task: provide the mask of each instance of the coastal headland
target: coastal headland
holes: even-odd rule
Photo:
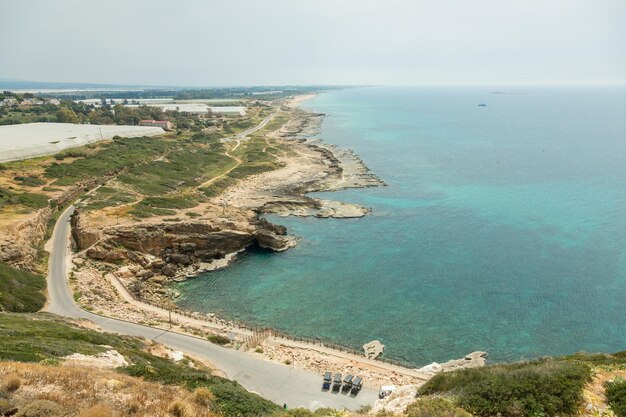
[[[193,134],[169,134],[154,138],[135,140],[118,138],[50,157],[11,163],[3,171],[5,184],[17,175],[33,179],[29,192],[44,195],[48,202],[27,212],[15,210],[3,218],[4,237],[0,245],[1,260],[16,266],[33,265],[40,258],[38,244],[49,232],[48,224],[55,219],[56,208],[75,202],[76,209],[71,219],[72,247],[70,282],[76,302],[89,311],[155,327],[169,328],[203,337],[218,337],[234,348],[248,351],[251,355],[319,373],[332,369],[364,376],[366,385],[374,388],[384,384],[419,385],[439,371],[484,365],[484,354],[480,352],[447,364],[418,370],[366,358],[359,353],[291,338],[268,330],[254,329],[210,315],[180,311],[175,304],[175,294],[168,288],[171,282],[190,278],[202,272],[226,267],[241,252],[252,246],[278,251],[287,250],[297,244],[298,236],[291,236],[283,226],[270,223],[261,216],[268,214],[345,218],[363,217],[369,208],[342,202],[308,197],[307,193],[384,185],[353,152],[334,147],[317,138],[324,115],[304,111],[298,107],[310,94],[249,107],[245,119]]]

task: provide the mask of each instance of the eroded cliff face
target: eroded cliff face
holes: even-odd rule
[[[47,206],[24,216],[24,220],[19,221],[0,230],[0,261],[5,262],[15,267],[30,270],[35,272],[39,266],[34,264],[38,251],[38,246],[46,236],[50,222],[59,208],[64,207],[77,198],[86,189],[90,189],[111,179],[121,171],[113,171],[101,178],[87,180],[65,188],[62,193],[50,198]]]
[[[89,227],[81,219],[81,213],[77,209],[71,219],[75,249],[91,259],[116,263],[126,260],[129,264],[140,265],[142,269],[135,269],[135,275],[141,278],[159,276],[170,278],[182,278],[199,273],[213,262],[224,259],[226,255],[239,252],[252,245],[276,251],[286,250],[295,244],[294,237],[287,236],[285,227],[274,225],[267,221],[251,218],[247,221],[236,222],[225,219],[204,219],[183,221],[152,223],[139,223],[128,225],[112,226],[102,229]]]

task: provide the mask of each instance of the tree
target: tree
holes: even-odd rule
[[[64,123],[78,123],[79,120],[77,114],[73,111],[69,109],[65,108],[62,108],[58,110],[56,114],[57,122]]]

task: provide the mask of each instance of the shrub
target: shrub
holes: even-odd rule
[[[315,414],[311,411],[305,408],[296,408],[288,410],[284,414],[284,416],[295,417],[315,417]]]
[[[492,366],[438,374],[418,390],[418,395],[442,394],[455,397],[457,405],[474,414],[481,416],[491,416],[499,414],[503,416],[538,415],[553,416],[559,414],[573,414],[581,400],[583,387],[590,378],[591,371],[588,365],[582,363],[550,360],[539,360],[534,362]]]
[[[207,336],[207,340],[208,340],[212,343],[220,345],[225,345],[231,342],[229,338],[224,336],[211,334]]]
[[[134,364],[119,370],[132,376],[141,377],[149,381],[177,385],[193,390],[200,387],[205,387],[212,391],[215,398],[214,405],[215,411],[228,416],[255,417],[259,415],[267,415],[279,410],[277,405],[255,394],[248,392],[236,382],[214,376],[203,370],[186,367],[162,358],[152,358],[149,366],[137,357],[133,357]]]
[[[611,381],[606,383],[605,387],[606,389],[605,394],[608,403],[617,416],[618,417],[626,417],[626,380],[621,379],[619,380]]]
[[[33,187],[40,186],[46,184],[46,181],[43,180],[35,176],[15,176],[14,179],[17,183],[18,182],[23,185]]]
[[[7,400],[8,399],[0,398],[0,415],[13,415],[8,413],[11,413],[16,408],[12,406],[12,404]]]
[[[20,388],[21,384],[21,380],[18,376],[14,375],[9,375],[4,378],[3,383],[3,389],[7,392],[12,392],[16,391]]]
[[[195,412],[192,406],[188,403],[180,400],[177,400],[170,404],[169,411],[174,417],[195,417]]]
[[[455,406],[452,402],[442,398],[423,398],[409,405],[406,410],[407,417],[471,417],[471,414],[464,410]]]
[[[208,389],[203,387],[199,387],[194,390],[193,395],[193,401],[197,404],[203,407],[207,408],[211,407],[215,399],[214,393]]]
[[[372,406],[370,405],[364,405],[355,410],[356,415],[357,414],[360,414],[365,415],[369,414],[372,409]]]
[[[112,414],[112,410],[108,407],[102,404],[98,404],[91,407],[83,411],[79,415],[79,417],[110,417]]]
[[[15,415],[15,417],[59,417],[63,415],[63,411],[61,406],[54,402],[46,400],[36,400],[29,404],[19,409],[19,410]]]
[[[127,401],[126,410],[129,415],[132,415],[138,412],[141,408],[141,404],[138,400],[134,399],[133,399],[128,402]]]

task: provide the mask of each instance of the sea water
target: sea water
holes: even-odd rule
[[[626,87],[475,87],[399,88],[377,87],[340,90],[322,94],[305,104],[304,108],[326,113],[320,139],[355,151],[388,186],[320,194],[324,198],[346,201],[373,208],[371,214],[358,220],[268,217],[302,239],[297,247],[282,253],[255,251],[244,254],[228,269],[206,274],[178,285],[180,305],[196,311],[215,312],[229,318],[280,329],[295,335],[320,338],[357,348],[375,338],[386,345],[386,356],[418,365],[460,357],[473,350],[488,350],[492,362],[587,351],[606,352],[626,350]]]

